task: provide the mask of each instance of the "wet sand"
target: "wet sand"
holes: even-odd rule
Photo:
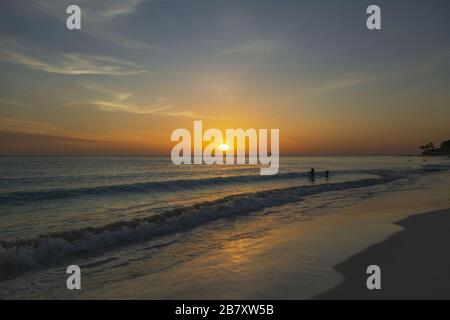
[[[450,240],[450,209],[446,209],[413,216],[396,223],[406,229],[392,236],[386,240],[370,247],[336,266],[336,270],[343,275],[344,281],[333,289],[315,297],[315,299],[450,299],[450,251],[448,247]],[[381,290],[368,290],[366,284],[367,279],[366,268],[370,265],[378,265],[381,269]]]

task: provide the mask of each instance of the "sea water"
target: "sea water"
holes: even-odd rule
[[[448,169],[448,159],[412,157],[286,157],[281,159],[280,174],[273,176],[260,176],[258,166],[210,166],[206,165],[188,166],[176,166],[166,157],[6,157],[0,159],[0,275],[0,295],[8,299],[8,292],[24,292],[14,286],[25,285],[19,279],[33,278],[38,289],[42,281],[42,270],[56,282],[41,294],[45,297],[50,291],[64,288],[64,266],[77,262],[91,271],[97,268],[112,267],[118,272],[108,273],[96,280],[100,284],[136,276],[129,273],[129,267],[152,258],[163,248],[170,246],[182,247],[186,237],[195,237],[195,231],[221,226],[226,228],[254,213],[265,212],[259,229],[266,230],[274,222],[269,210],[301,201],[311,205],[302,208],[311,220],[331,192],[339,195],[333,201],[335,206],[345,205],[353,191],[368,188],[390,191],[399,188],[418,187],[410,180],[429,172]],[[184,262],[174,258],[152,260],[148,273],[157,272]],[[317,173],[314,181],[310,179],[309,172],[313,167]],[[205,245],[204,240],[196,248],[196,252]],[[325,170],[331,171],[329,178],[325,179]],[[126,265],[122,274],[117,270]],[[285,218],[298,219],[297,215]]]

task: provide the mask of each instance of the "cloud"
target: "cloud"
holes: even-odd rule
[[[121,101],[126,100],[134,94],[130,92],[119,92],[104,88],[94,83],[86,82],[81,84],[81,86],[87,89],[98,92],[103,93],[104,93],[111,96],[115,99]]]
[[[110,133],[102,135],[96,134],[92,134],[69,130],[49,123],[37,121],[24,120],[4,117],[0,117],[0,131],[7,132],[14,132],[28,134],[43,135],[47,135],[79,139],[91,140],[109,142],[129,141],[133,137],[128,134],[122,133]]]
[[[159,102],[149,106],[145,107],[138,106],[133,104],[117,102],[116,101],[98,100],[94,100],[89,102],[91,104],[97,107],[102,110],[107,111],[119,111],[137,114],[152,114],[159,113],[162,111],[167,110],[173,108],[173,106],[164,104]]]
[[[23,101],[12,99],[8,99],[0,98],[0,105],[5,105],[21,107],[29,108],[33,108],[33,106]]]
[[[79,0],[75,3],[80,7],[82,14],[82,33],[90,36],[113,43],[126,48],[150,50],[153,51],[160,51],[160,47],[133,38],[132,35],[126,35],[122,33],[120,28],[115,28],[115,23],[117,19],[127,17],[133,15],[144,2],[155,2],[164,0]],[[65,24],[66,16],[66,8],[75,2],[71,0],[41,0],[35,2],[37,10],[38,10]]]
[[[150,114],[159,112],[170,109],[174,107],[170,102],[172,100],[165,98],[159,98],[152,105],[146,106],[140,106],[127,101],[134,94],[131,92],[121,92],[109,89],[92,82],[82,82],[81,86],[89,90],[105,94],[107,96],[102,99],[98,99],[90,100],[84,103],[92,105],[103,111],[119,111],[137,114]],[[70,101],[69,104],[80,104],[80,101]]]
[[[133,13],[137,8],[144,0],[112,0],[114,1],[109,0],[106,4],[106,7],[104,1],[101,2],[104,8],[100,10],[99,15],[107,19],[111,19],[116,17]],[[91,0],[88,2],[92,3],[93,1]]]
[[[139,75],[148,71],[138,68],[134,62],[124,61],[105,56],[87,55],[73,53],[61,54],[51,60],[42,58],[32,54],[9,48],[0,48],[0,60],[21,65],[31,69],[51,73],[69,75],[115,75],[120,76]]]
[[[102,0],[79,0],[75,3],[81,7],[83,18],[93,21],[97,21],[110,20],[122,16],[129,15],[135,12],[139,6],[141,4],[147,0],[110,0],[106,1]],[[51,0],[41,0],[36,3],[41,9],[50,15],[59,18],[65,18],[65,10],[69,5],[74,4],[72,0],[61,0],[57,1]]]
[[[189,110],[184,110],[186,111],[165,112],[161,112],[161,114],[168,116],[179,117],[183,117],[195,119],[201,119],[220,120],[226,120],[225,118],[210,116],[204,115],[200,115],[194,112]]]
[[[136,139],[126,140],[106,140],[88,139],[66,136],[43,134],[33,134],[20,132],[0,131],[0,155],[13,156],[28,155],[68,155],[72,156],[89,155],[108,155],[110,156],[123,155],[127,156],[132,155],[140,155],[144,156],[153,155],[161,155],[168,154],[165,145],[158,144],[153,139],[159,135],[152,135],[150,139],[146,136],[141,136]],[[111,139],[111,134],[107,136]]]
[[[344,78],[337,80],[333,82],[327,83],[321,86],[316,87],[307,89],[307,93],[314,94],[320,94],[329,92],[345,88],[357,86],[362,85],[373,80],[373,79],[366,77],[344,77]]]
[[[259,55],[270,54],[280,49],[281,45],[277,42],[261,40],[257,41],[242,43],[232,45],[220,52],[224,55]]]
[[[114,111],[125,112],[135,114],[152,114],[171,117],[180,117],[196,119],[203,119],[222,120],[226,120],[223,118],[204,115],[200,115],[190,110],[181,110],[167,111],[175,108],[175,105],[170,104],[164,99],[159,100],[159,101],[151,105],[147,106],[139,106],[134,104],[122,102],[103,100],[95,100],[87,102],[101,110],[106,111]]]
[[[100,137],[78,132],[70,131],[52,124],[47,123],[38,121],[23,120],[17,119],[12,118],[0,117],[0,131],[17,132],[31,134],[44,134],[62,136],[85,139],[89,139],[96,140]]]
[[[200,115],[190,110],[179,110],[167,111],[173,109],[177,106],[172,103],[172,99],[168,98],[158,98],[153,104],[144,106],[131,103],[132,102],[126,101],[134,94],[130,92],[120,92],[108,89],[93,83],[81,83],[82,86],[90,90],[108,95],[108,98],[91,100],[84,103],[91,105],[103,111],[115,112],[113,111],[124,112],[134,114],[154,114],[172,117],[181,117],[199,119],[204,119],[225,120],[222,118],[203,115]],[[68,104],[80,104],[84,102],[79,101],[72,101]]]
[[[62,132],[62,129],[58,128],[55,126],[46,123],[35,121],[19,120],[10,118],[0,117],[0,130],[19,132],[32,133],[39,133],[43,132],[50,133]]]

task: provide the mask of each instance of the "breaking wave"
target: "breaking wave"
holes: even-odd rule
[[[0,271],[13,271],[48,264],[62,258],[89,253],[102,249],[129,244],[134,242],[146,240],[151,238],[185,230],[221,218],[244,214],[270,207],[298,201],[303,197],[323,192],[372,186],[387,183],[403,177],[399,175],[383,175],[379,177],[346,182],[319,184],[321,185],[297,186],[229,196],[217,200],[204,202],[190,206],[168,210],[148,217],[125,221],[119,221],[99,227],[92,227],[45,234],[33,239],[18,239],[7,241],[0,241]]]

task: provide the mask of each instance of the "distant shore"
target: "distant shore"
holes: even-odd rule
[[[316,296],[315,299],[450,299],[450,252],[447,246],[450,241],[450,209],[431,212],[410,217],[397,223],[406,229],[402,232],[395,234],[386,240],[370,247],[336,266],[336,270],[342,274],[344,278],[342,283],[329,291]],[[381,290],[368,290],[366,286],[367,275],[366,268],[370,265],[378,265],[381,269]]]

